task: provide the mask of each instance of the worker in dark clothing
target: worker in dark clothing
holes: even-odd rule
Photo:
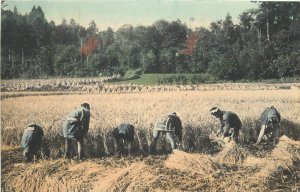
[[[180,119],[176,114],[175,112],[172,113],[162,118],[158,119],[154,127],[153,133],[153,137],[152,141],[150,145],[150,153],[152,154],[156,153],[156,144],[160,134],[161,133],[166,136],[166,137],[170,143],[173,150],[178,148],[177,147],[175,140],[175,134],[178,138],[181,145],[182,141],[182,123]]]
[[[266,140],[266,141],[270,139],[274,139],[274,143],[278,142],[278,141],[280,134],[280,126],[281,116],[280,114],[274,106],[273,106],[266,108],[261,115],[260,120],[260,126],[258,130],[259,134],[258,139],[255,145],[258,145],[261,141],[262,139]]]
[[[122,154],[126,154],[125,149],[125,145],[127,145],[127,151],[129,156],[131,155],[132,149],[132,143],[134,140],[134,126],[130,124],[124,123],[121,124],[113,130],[113,135],[115,139],[115,143],[114,144],[116,155],[120,156]]]
[[[25,162],[29,162],[37,158],[38,151],[40,150],[41,146],[41,142],[42,138],[44,135],[43,129],[39,126],[35,124],[31,124],[25,128],[22,138],[21,143],[23,149],[23,157]]]
[[[217,135],[222,134],[222,140],[226,137],[232,138],[236,143],[238,140],[239,132],[241,128],[242,124],[239,118],[235,113],[228,111],[222,111],[218,108],[217,107],[213,107],[210,111],[212,115],[219,119],[220,121],[220,129]]]
[[[65,139],[65,152],[64,157],[70,157],[70,145],[71,139],[73,139],[77,141],[78,147],[78,159],[81,159],[83,156],[83,150],[84,146],[83,139],[84,137],[87,133],[89,129],[90,115],[90,105],[87,103],[83,103],[80,107],[69,114],[63,125],[63,130],[62,128],[63,135]]]

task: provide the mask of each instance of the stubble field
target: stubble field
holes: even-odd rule
[[[2,170],[2,191],[135,191],[264,191],[275,190],[290,191],[299,189],[300,167],[300,90],[229,90],[207,91],[186,91],[116,94],[54,95],[14,97],[1,100]],[[66,160],[61,159],[63,148],[63,142],[60,131],[64,117],[83,102],[91,104],[91,119],[89,133],[85,140],[86,146],[86,155],[91,158],[84,161]],[[157,118],[174,110],[183,121],[183,149],[170,154],[161,151],[161,155],[153,156],[148,156],[148,148],[152,135],[152,128]],[[208,135],[213,131],[217,131],[219,121],[209,114],[209,109],[215,105],[222,109],[236,112],[242,120],[241,143],[238,145],[231,143],[222,148],[209,140]],[[277,146],[261,144],[258,148],[251,145],[256,137],[255,129],[259,116],[264,108],[273,105],[280,111],[283,118],[282,123],[282,131],[284,135]],[[37,123],[43,127],[45,134],[42,151],[42,159],[34,164],[24,164],[21,160],[21,150],[18,146],[25,126],[30,123]],[[136,128],[135,141],[134,145],[135,153],[133,157],[116,158],[111,156],[113,153],[111,129],[123,122],[133,123]],[[169,151],[169,145],[164,142],[160,142],[158,147],[165,146],[165,150]]]

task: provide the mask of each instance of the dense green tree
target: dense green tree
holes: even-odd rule
[[[16,7],[11,10],[6,10],[5,2],[1,0],[1,78],[38,78],[48,76],[91,76],[119,74],[123,74],[130,68],[140,68],[147,73],[210,73],[223,80],[228,80],[251,79],[249,80],[289,77],[299,77],[300,69],[300,2],[258,2],[258,9],[246,10],[239,15],[239,23],[234,24],[231,17],[228,13],[224,19],[212,22],[208,29],[202,27],[195,30],[190,29],[179,20],[175,21],[158,20],[149,26],[137,26],[125,25],[115,31],[110,28],[100,31],[96,23],[92,20],[87,28],[81,26],[72,18],[68,23],[65,18],[57,25],[52,21],[48,22],[41,7],[35,5],[28,14],[21,15]],[[191,22],[195,19],[191,18]]]
[[[87,29],[87,34],[90,36],[95,36],[98,32],[98,28],[94,20],[93,19],[90,23],[88,28]]]
[[[212,42],[213,35],[208,29],[201,27],[203,28],[198,29],[198,36],[199,38],[197,42],[196,53],[197,51],[196,66],[196,72],[206,72],[208,68],[209,62],[211,62],[213,57],[213,52],[211,44]]]
[[[87,69],[81,65],[82,68],[79,68],[78,63],[80,57],[78,49],[74,46],[70,45],[64,46],[66,45],[57,45],[55,49],[53,64],[54,62],[54,74],[57,76],[73,76],[76,71],[75,69],[83,71],[86,71]]]

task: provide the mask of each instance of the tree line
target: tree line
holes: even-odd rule
[[[179,20],[175,21],[158,20],[149,26],[137,26],[125,25],[115,31],[110,28],[100,31],[95,22],[91,21],[88,27],[81,26],[72,18],[68,23],[64,18],[59,25],[52,21],[48,22],[41,7],[33,7],[30,13],[23,15],[19,13],[16,7],[12,10],[5,10],[2,3],[1,18],[1,79],[22,78],[63,77],[81,77],[119,74],[123,75],[128,69],[140,69],[145,73],[209,73],[222,80],[235,80],[246,79],[251,80],[290,77],[299,77],[300,71],[300,2],[259,2],[258,8],[244,11],[239,15],[239,24],[234,24],[229,14],[222,20],[212,22],[208,28],[201,27],[193,30]]]

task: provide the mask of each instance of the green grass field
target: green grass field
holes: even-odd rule
[[[144,74],[140,75],[140,78],[130,80],[126,80],[115,82],[117,84],[130,84],[128,83],[135,84],[151,85],[164,84],[194,84],[193,81],[204,83],[204,82],[209,83],[211,83],[216,82],[215,78],[208,74],[202,73],[204,74],[192,74],[184,73],[182,74]]]
[[[164,74],[160,73],[152,74],[145,74],[137,75],[140,77],[135,79],[132,77],[136,74],[128,73],[130,74],[125,75],[123,79],[124,80],[112,82],[115,84],[127,84],[148,85],[171,84],[184,84],[182,85],[188,84],[217,83],[233,83],[233,81],[231,81],[219,80],[212,75],[207,73],[201,73],[193,74],[189,73],[175,74],[176,73],[170,74]],[[262,79],[254,81],[242,79],[235,82],[236,83],[272,83],[293,83],[300,82],[300,78],[299,77],[295,77],[293,78],[270,79],[262,80]]]

